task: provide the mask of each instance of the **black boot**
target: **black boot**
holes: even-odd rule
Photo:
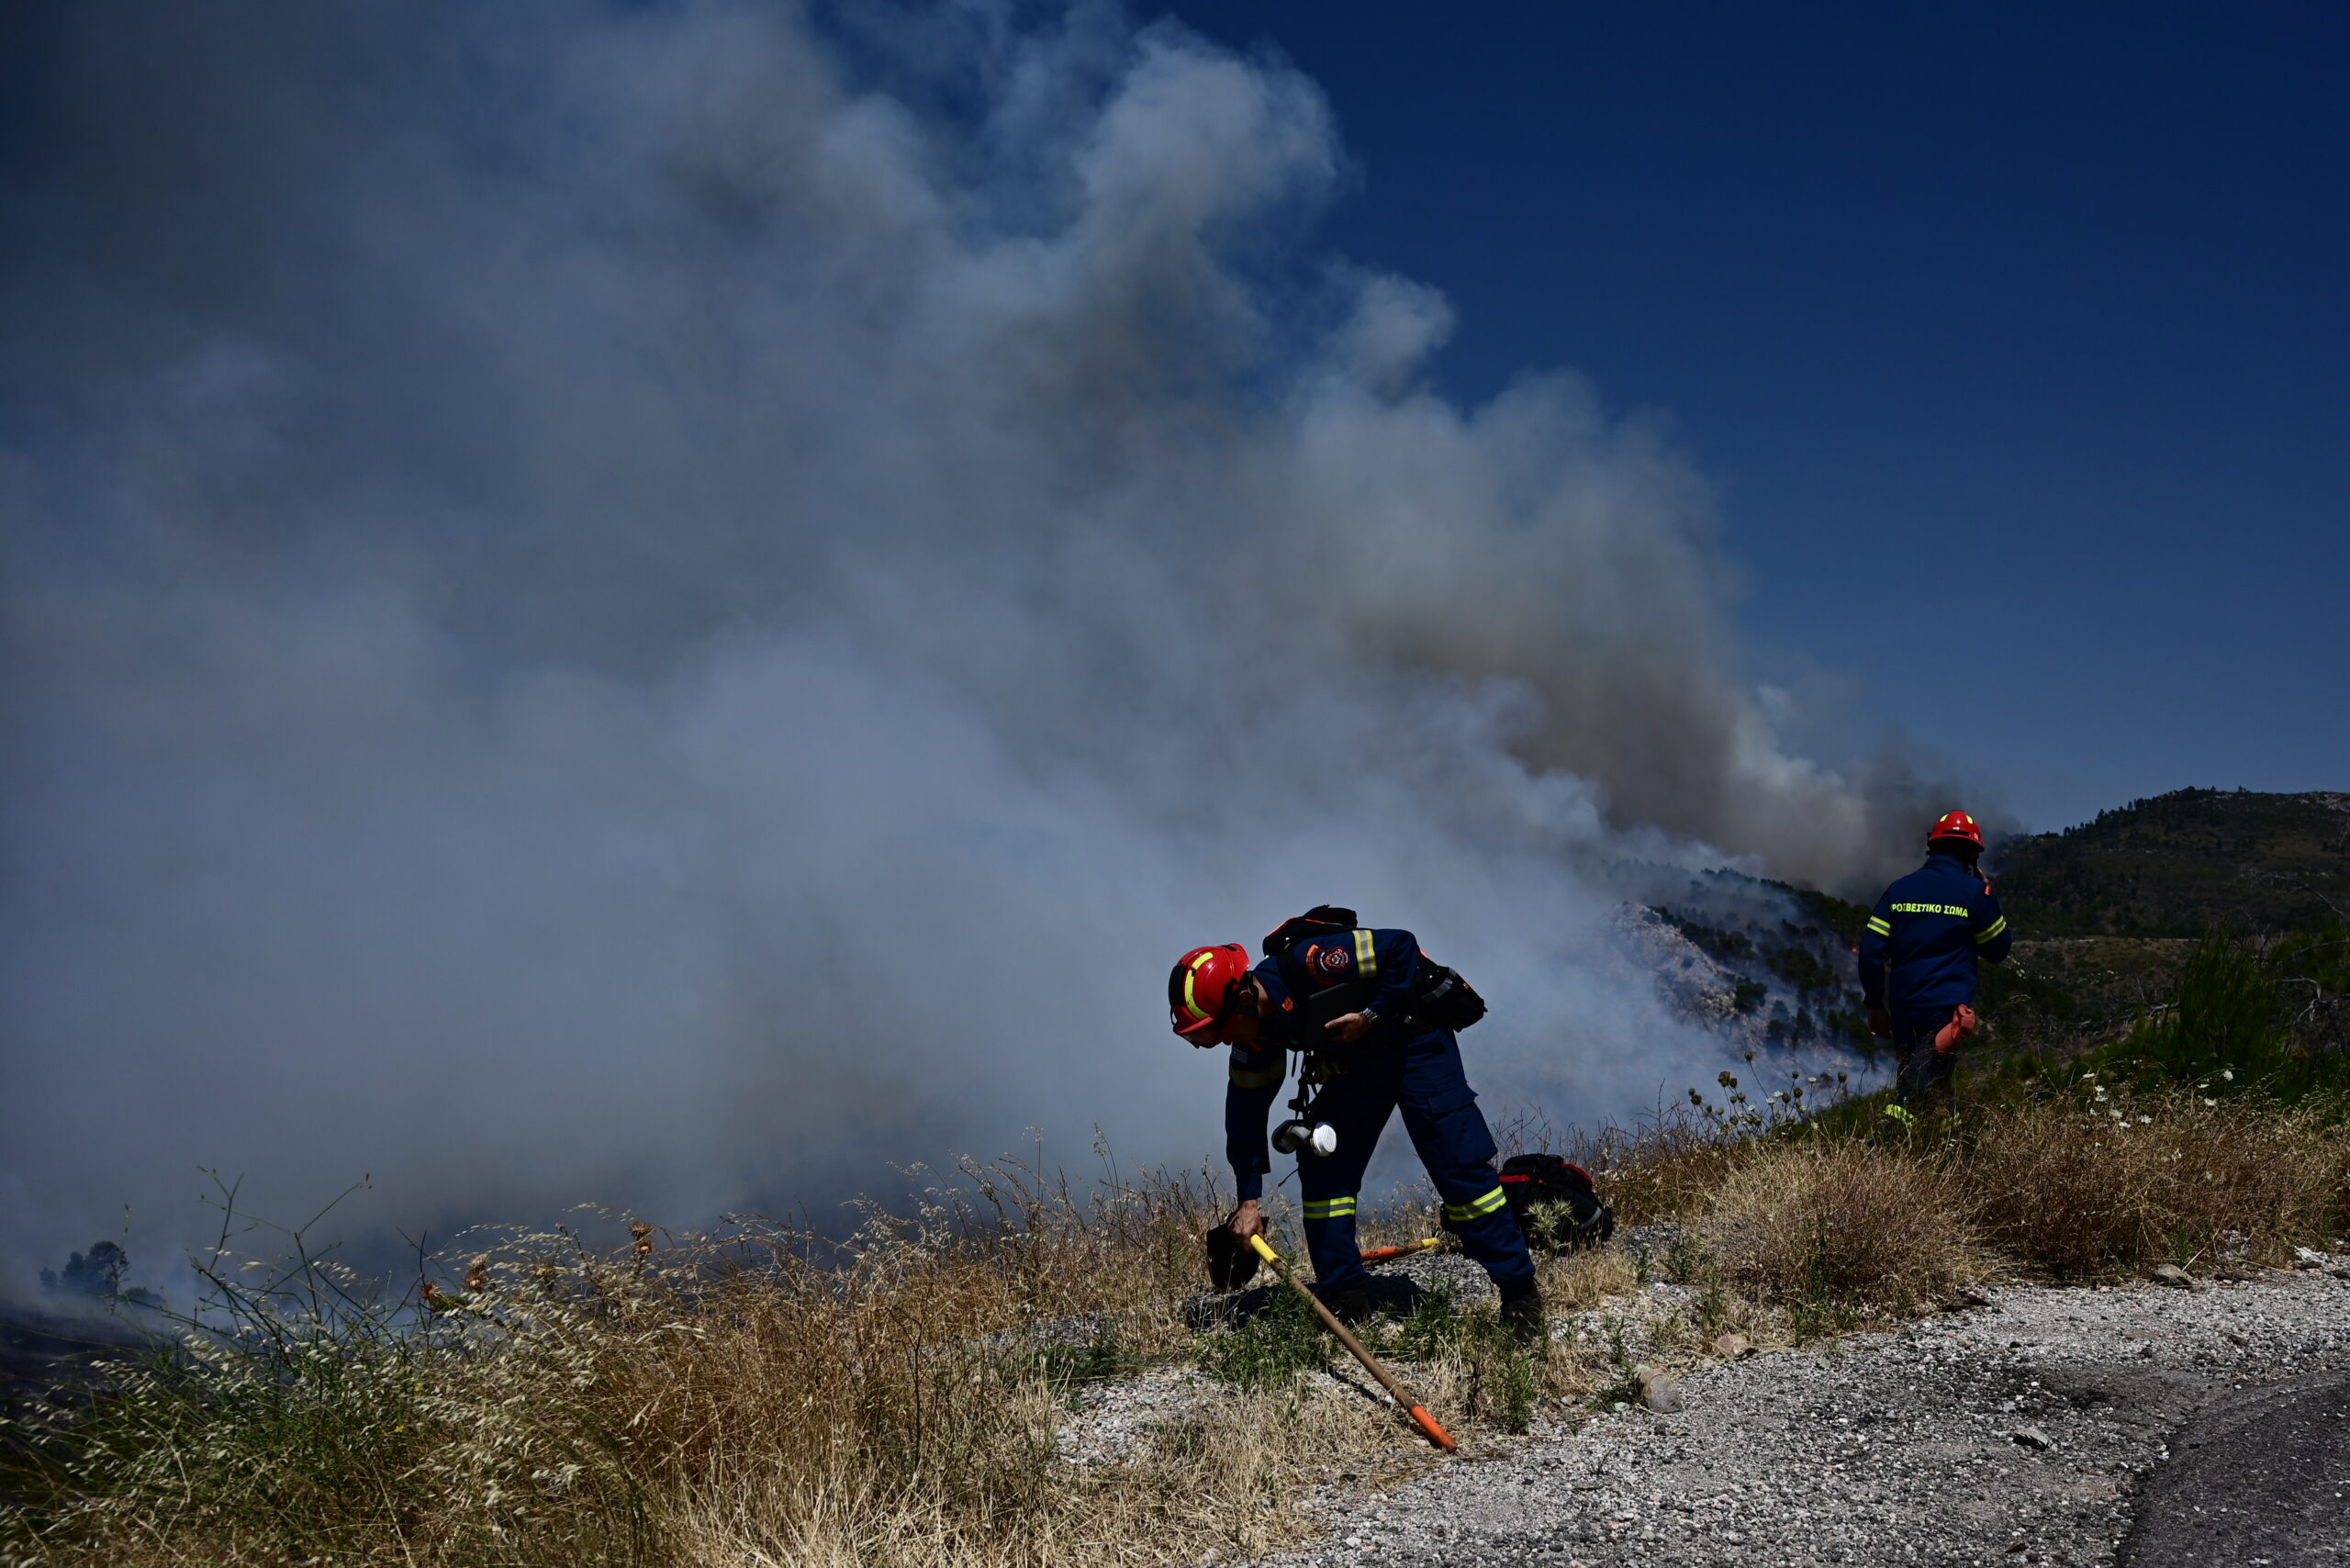
[[[1528,1281],[1503,1287],[1498,1316],[1500,1327],[1522,1346],[1536,1346],[1545,1343],[1549,1337],[1549,1327],[1544,1301],[1536,1282]]]
[[[1359,1327],[1371,1317],[1373,1310],[1368,1290],[1361,1286],[1333,1292],[1326,1303],[1334,1316],[1349,1327]]]

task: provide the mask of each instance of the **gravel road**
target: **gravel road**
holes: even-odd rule
[[[1625,1408],[1454,1460],[1391,1493],[1313,1499],[1330,1533],[1316,1548],[1271,1561],[1289,1568],[1355,1563],[1575,1565],[2114,1563],[2126,1539],[2128,1562],[2336,1563],[2345,1470],[2340,1373],[2350,1370],[2350,1281],[2313,1268],[2182,1290],[2157,1285],[1988,1291],[1989,1305],[1811,1348],[1706,1367],[1682,1381],[1686,1409],[1670,1417]],[[2173,1439],[2260,1451],[2266,1492],[2206,1465],[2199,1485],[2185,1465],[2169,1472]],[[2206,1523],[2193,1509],[2232,1506],[2231,1485],[2268,1530],[2258,1539]],[[2263,1441],[2270,1417],[2298,1422],[2293,1441]]]

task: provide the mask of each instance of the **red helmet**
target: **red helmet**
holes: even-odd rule
[[[1927,835],[1929,846],[1939,840],[1951,839],[1966,842],[1980,849],[1984,846],[1984,841],[1975,820],[1964,812],[1954,811],[1943,814],[1933,825]]]
[[[1172,1028],[1178,1036],[1190,1038],[1215,1027],[1228,1018],[1247,993],[1250,965],[1247,950],[1237,943],[1194,948],[1183,956],[1171,971],[1169,989]]]

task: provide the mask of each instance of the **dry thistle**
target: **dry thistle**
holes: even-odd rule
[[[476,1255],[471,1261],[464,1281],[465,1289],[469,1292],[479,1292],[485,1289],[489,1282],[489,1256],[485,1253]]]
[[[638,1220],[630,1223],[629,1231],[633,1239],[633,1249],[636,1255],[641,1258],[649,1256],[653,1249],[652,1235],[655,1227],[647,1222]]]

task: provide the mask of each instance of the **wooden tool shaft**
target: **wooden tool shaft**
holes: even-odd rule
[[[1380,1383],[1436,1445],[1447,1452],[1455,1451],[1457,1445],[1447,1432],[1315,1294],[1296,1279],[1283,1259],[1259,1236],[1250,1236],[1250,1245],[1262,1259],[1272,1265],[1284,1282],[1302,1296],[1319,1320]]]

